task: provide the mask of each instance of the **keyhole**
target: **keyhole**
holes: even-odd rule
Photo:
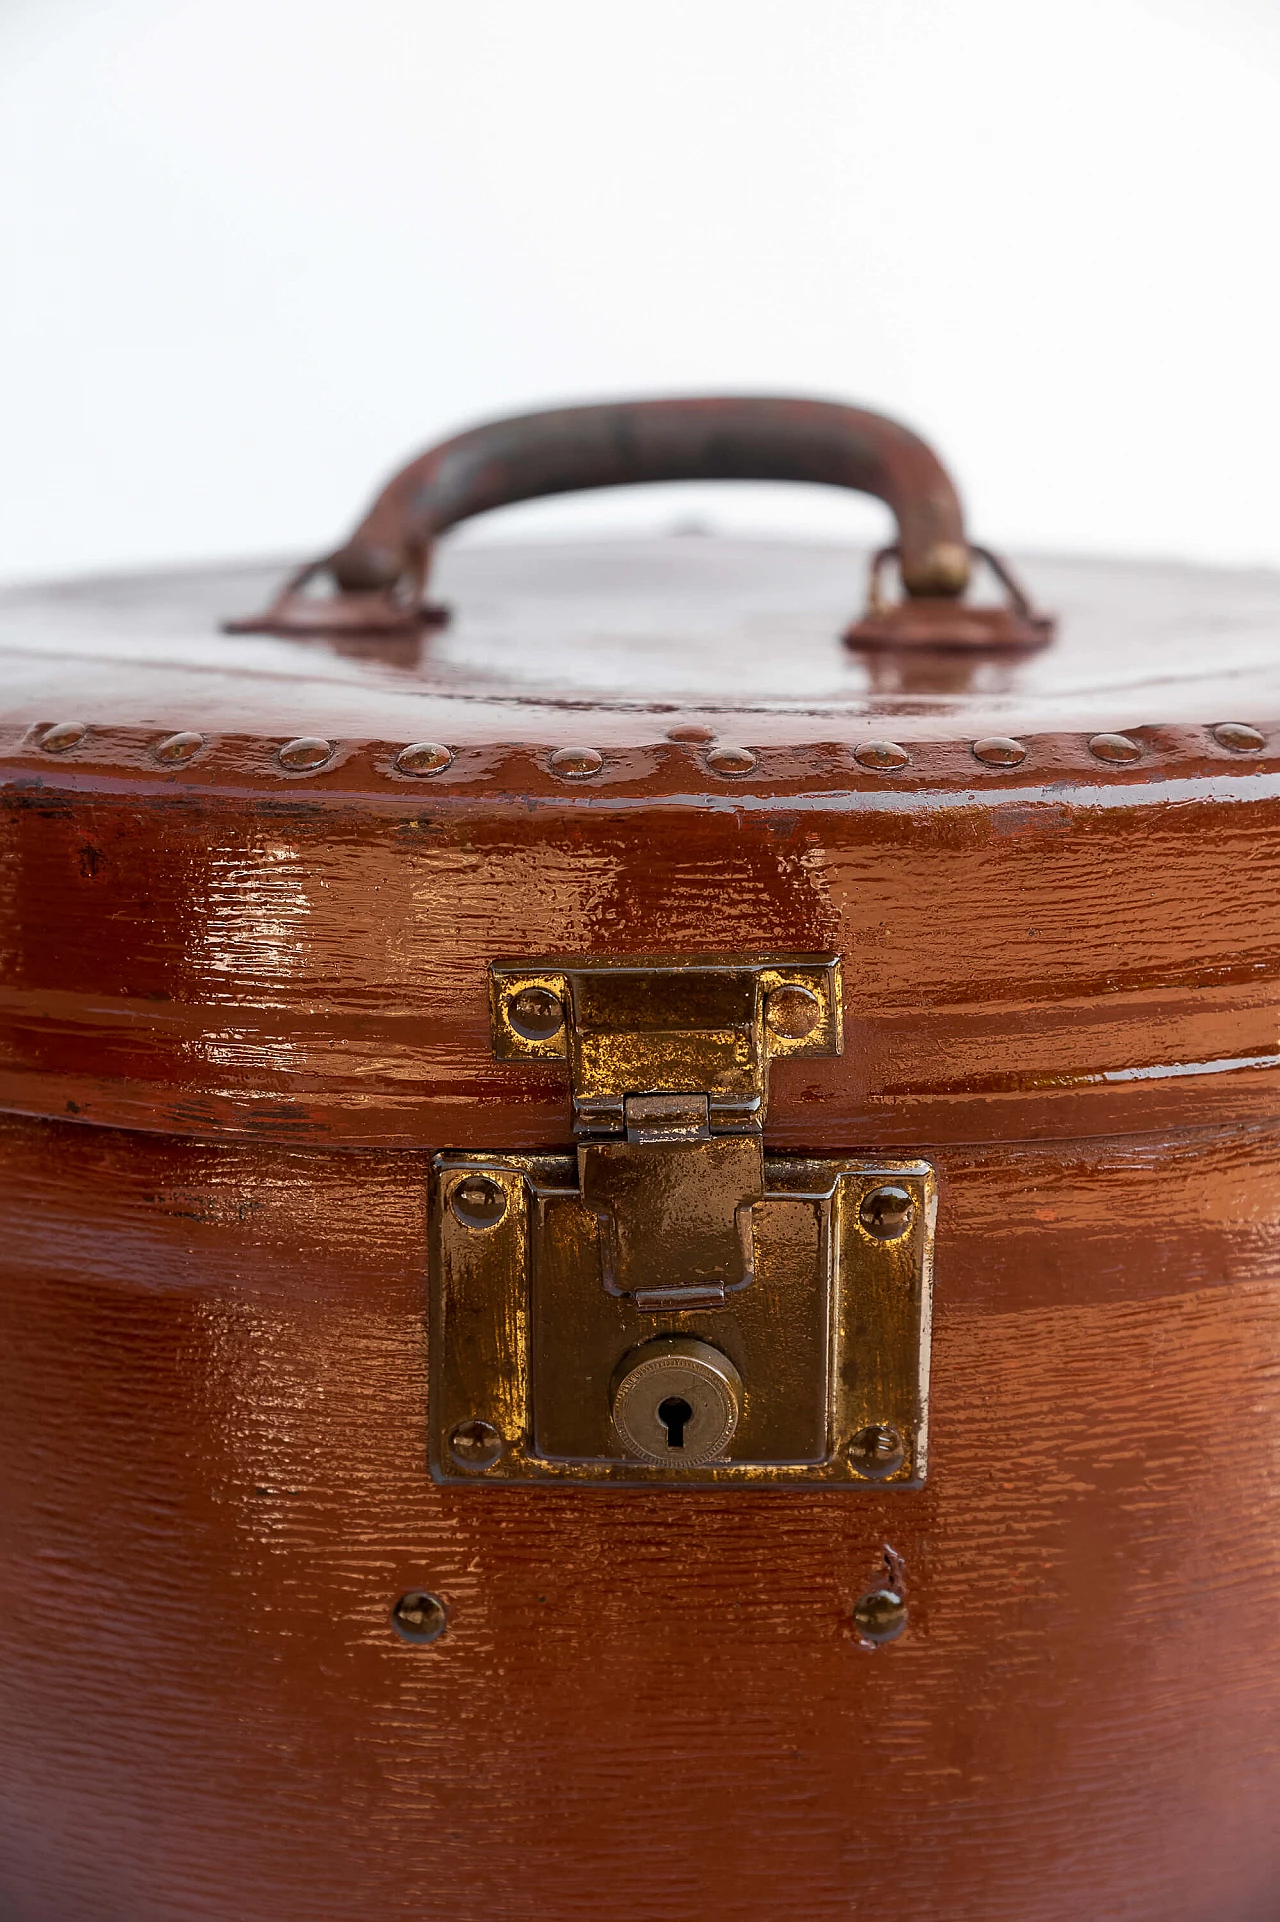
[[[662,1401],[657,1410],[657,1418],[666,1431],[668,1449],[681,1450],[684,1446],[684,1430],[694,1413],[691,1406],[682,1396],[670,1396]]]

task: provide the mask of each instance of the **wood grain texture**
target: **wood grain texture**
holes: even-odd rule
[[[12,1120],[2,1123],[5,1395],[0,1413],[4,1471],[0,1883],[12,1922],[350,1922],[431,1914],[462,1922],[621,1917],[898,1916],[908,1922],[1062,1922],[1113,1915],[1149,1922],[1264,1922],[1280,1885],[1276,1697],[1280,1642],[1274,1514],[1280,1428],[1280,1139],[1263,1127],[1055,1146],[933,1150],[941,1170],[931,1482],[917,1495],[437,1490],[424,1472],[424,1157],[409,1151],[292,1151]],[[885,1543],[904,1557],[913,1618],[903,1641],[868,1655],[850,1632],[853,1601],[882,1578]],[[449,1633],[426,1650],[401,1645],[386,1618],[397,1593],[423,1584],[448,1600]]]

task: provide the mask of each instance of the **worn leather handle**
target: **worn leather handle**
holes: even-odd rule
[[[294,577],[264,616],[227,625],[236,631],[380,633],[446,617],[425,599],[433,545],[443,532],[468,518],[514,502],[563,493],[650,482],[729,479],[818,482],[872,495],[888,504],[897,522],[896,558],[907,599],[895,610],[877,602],[845,638],[859,645],[1008,645],[1010,636],[979,617],[992,613],[1008,627],[1011,610],[957,608],[972,571],[958,493],[936,455],[918,436],[883,415],[833,402],[764,397],[723,397],[610,403],[550,410],[483,424],[426,451],[392,478],[346,544]],[[316,574],[328,573],[338,592],[325,602],[301,591]]]
[[[818,482],[869,494],[887,502],[896,517],[903,583],[912,595],[957,595],[967,584],[970,568],[959,499],[947,473],[927,445],[907,429],[875,413],[824,401],[742,397],[628,402],[549,410],[482,425],[428,450],[393,478],[345,546],[328,563],[340,588],[389,588],[442,532],[473,516],[510,503],[557,494],[649,482],[731,479]]]

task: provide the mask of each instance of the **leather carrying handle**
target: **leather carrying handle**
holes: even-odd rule
[[[971,554],[956,489],[938,458],[918,436],[883,415],[833,402],[764,397],[724,397],[607,403],[538,412],[481,425],[423,452],[388,483],[347,543],[291,579],[272,608],[257,619],[226,624],[232,631],[386,633],[448,618],[425,600],[433,547],[440,535],[468,518],[514,502],[557,494],[649,482],[730,479],[818,482],[872,495],[888,504],[897,522],[896,558],[907,599],[894,609],[877,600],[845,637],[855,645],[1035,645],[1049,635],[1025,633],[1025,610],[958,608],[971,574]],[[326,602],[301,590],[320,573],[329,573],[338,592]],[[1004,633],[1011,619],[1019,634]]]
[[[896,516],[904,584],[912,595],[956,595],[967,585],[969,562],[959,499],[944,468],[926,444],[906,429],[874,413],[828,402],[766,398],[716,398],[627,402],[551,410],[482,425],[427,451],[394,477],[329,567],[341,588],[388,588],[442,532],[477,514],[514,502],[557,494],[649,482],[728,479],[819,482],[873,495],[887,503]]]

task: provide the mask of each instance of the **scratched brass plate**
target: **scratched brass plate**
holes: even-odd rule
[[[713,1485],[791,1484],[917,1486],[925,1479],[935,1181],[932,1169],[920,1161],[765,1158],[766,1195],[754,1208],[755,1279],[721,1308],[646,1313],[602,1285],[598,1222],[582,1201],[574,1157],[443,1154],[432,1165],[430,1459],[436,1481]],[[744,1381],[740,1420],[723,1458],[686,1469],[627,1458],[611,1420],[611,1386],[618,1366],[632,1350],[664,1333],[699,1337],[729,1356]],[[913,1203],[907,1226],[895,1240],[878,1240],[860,1220],[862,1198],[888,1182],[907,1189]],[[479,1227],[458,1218],[449,1198],[466,1179],[479,1173],[500,1186],[507,1204],[500,1220]],[[502,1453],[486,1465],[460,1465],[450,1437],[478,1421],[497,1431]],[[901,1465],[865,1465],[867,1430],[893,1430],[901,1440]]]

